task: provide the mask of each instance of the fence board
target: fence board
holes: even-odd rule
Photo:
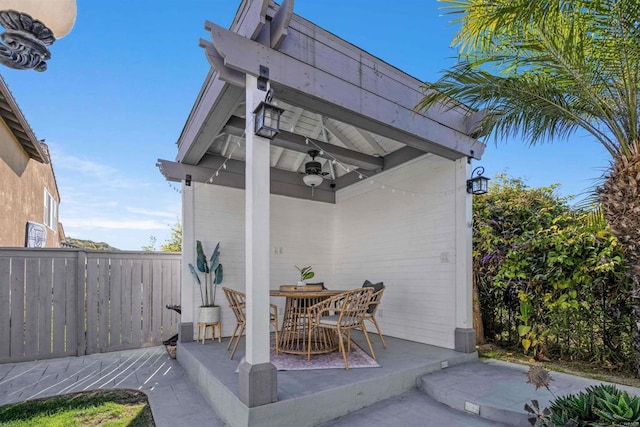
[[[87,321],[86,338],[86,350],[87,354],[95,353],[98,349],[97,341],[98,327],[98,263],[97,259],[87,257],[87,282],[86,280],[87,304],[86,315]]]
[[[67,320],[66,305],[65,307],[66,297],[66,290],[67,276],[66,259],[56,258],[53,262],[53,315],[53,352],[57,354],[68,354],[65,345],[66,340],[65,333],[65,327]],[[75,302],[75,297],[70,299]],[[75,332],[71,335],[75,336]]]
[[[149,288],[151,297],[151,342],[162,342],[162,310],[164,270],[164,263],[160,260],[153,260],[152,263],[153,273]]]
[[[165,308],[165,304],[179,304],[180,274],[180,257],[176,254],[151,254],[147,253],[87,251],[82,250],[17,248],[13,249],[0,249],[0,283],[6,283],[10,286],[0,286],[0,342],[9,343],[0,347],[0,363],[39,359],[157,345],[175,333],[178,317],[176,313]]]
[[[133,277],[132,264],[132,260],[128,259],[123,261],[123,269],[124,271],[123,276],[122,299],[122,343],[124,346],[131,345],[133,341],[132,336],[132,290],[133,288],[132,283]]]
[[[171,300],[167,303],[174,305],[181,305],[180,290],[181,292],[181,262],[171,262],[172,269],[171,290]],[[171,336],[177,333],[177,326],[180,321],[180,314],[173,310],[169,310],[171,320],[172,332],[170,335]]]
[[[98,306],[99,315],[98,338],[98,348],[101,353],[109,347],[109,304],[110,282],[109,274],[110,272],[109,260],[105,257],[99,257],[99,272]]]
[[[165,340],[172,336],[176,332],[173,332],[173,325],[172,320],[173,316],[171,314],[174,310],[168,310],[164,307],[168,304],[173,304],[173,296],[171,292],[171,283],[173,279],[173,271],[171,262],[162,262],[162,305],[160,314],[162,318],[162,339]]]
[[[131,288],[132,294],[132,339],[131,344],[136,348],[141,346],[142,342],[142,322],[141,318],[142,312],[141,308],[142,300],[142,273],[143,267],[142,263],[134,262],[132,266],[132,284]]]
[[[10,342],[11,346],[10,357],[20,357],[24,355],[24,326],[25,320],[24,283],[25,277],[26,259],[13,258],[11,269],[11,290],[12,294],[11,303],[11,320],[10,324],[11,332],[11,338]]]
[[[53,279],[52,274],[52,268],[53,262],[52,258],[43,257],[39,259],[39,271],[38,278],[39,282],[37,299],[38,325],[37,323],[38,333],[38,349],[37,353],[39,357],[48,357],[52,352],[52,283]]]
[[[141,344],[144,345],[151,340],[152,335],[151,332],[151,315],[152,317],[151,308],[151,297],[149,284],[152,282],[152,268],[151,261],[147,260],[143,260],[142,263],[143,278],[142,283],[142,305],[141,309],[142,331]]]
[[[110,333],[110,347],[121,347],[122,345],[121,321],[122,317],[122,291],[123,287],[122,266],[123,260],[119,259],[111,259],[111,265],[110,296],[109,309],[110,313],[109,315],[110,323],[109,327]]]
[[[24,355],[27,357],[37,354],[38,350],[38,310],[39,275],[39,258],[28,258],[26,262],[25,279],[26,277],[25,288],[25,336]]]
[[[76,331],[75,340],[70,340],[67,347],[70,352],[73,351],[73,344],[76,348],[76,354],[79,356],[87,354],[86,348],[87,338],[87,300],[88,296],[86,283],[87,273],[86,252],[80,251],[76,253],[76,257],[70,259],[68,264],[72,266],[71,275],[73,274],[73,266],[75,265],[76,272],[75,277],[75,282],[67,287],[67,313],[73,312],[73,306],[75,306],[75,311],[77,317],[70,317],[67,328],[67,335],[71,336],[74,330]],[[72,295],[76,295],[76,301],[72,301]]]
[[[0,293],[0,344],[0,358],[10,358],[10,340],[11,302],[10,298],[11,294],[11,257],[0,257],[0,264]]]

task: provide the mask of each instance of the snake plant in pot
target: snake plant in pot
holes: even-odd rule
[[[202,303],[199,309],[198,322],[211,324],[219,322],[220,318],[220,307],[216,305],[216,294],[217,286],[223,281],[223,266],[219,263],[220,251],[220,241],[215,247],[209,260],[207,260],[201,241],[197,240],[196,245],[197,269],[190,263],[189,268],[199,289]],[[201,280],[198,271],[204,274],[204,280]]]

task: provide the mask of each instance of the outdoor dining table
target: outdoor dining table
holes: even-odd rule
[[[284,353],[305,355],[308,353],[309,327],[307,308],[325,299],[339,294],[346,291],[340,290],[325,290],[315,291],[293,290],[289,291],[271,290],[270,297],[285,297],[285,306],[281,331],[279,335],[279,350]],[[311,343],[311,354],[329,353],[337,350],[339,345],[336,333],[322,328],[312,330]]]

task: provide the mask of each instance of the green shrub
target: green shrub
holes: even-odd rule
[[[502,346],[521,348],[524,353],[552,359],[592,361],[608,368],[633,371],[635,359],[631,345],[634,327],[631,306],[631,282],[627,263],[621,247],[606,227],[589,221],[589,214],[572,209],[567,199],[555,195],[555,186],[532,189],[519,180],[502,175],[493,180],[491,190],[487,195],[473,199],[473,248],[474,284],[477,288],[480,311],[486,339]]]

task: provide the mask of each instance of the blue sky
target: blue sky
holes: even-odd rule
[[[181,209],[178,185],[166,182],[154,164],[158,158],[174,160],[177,151],[176,142],[209,68],[203,50],[197,46],[199,38],[211,39],[203,27],[206,19],[228,28],[241,0],[112,0],[106,1],[78,0],[78,18],[70,34],[54,43],[48,70],[43,73],[2,68],[1,72],[37,137],[49,143],[61,198],[60,217],[68,236],[106,242],[120,249],[139,250],[154,234],[160,243],[169,237],[170,227],[179,218]],[[295,0],[294,12],[425,82],[436,80],[441,70],[455,63],[455,51],[449,47],[455,29],[433,0],[397,0],[393,2],[373,0]],[[484,157],[478,164],[484,166],[488,177],[503,172],[524,179],[532,187],[561,183],[561,195],[576,195],[592,187],[608,163],[607,153],[590,139],[576,138],[528,148],[519,141],[489,141]]]

